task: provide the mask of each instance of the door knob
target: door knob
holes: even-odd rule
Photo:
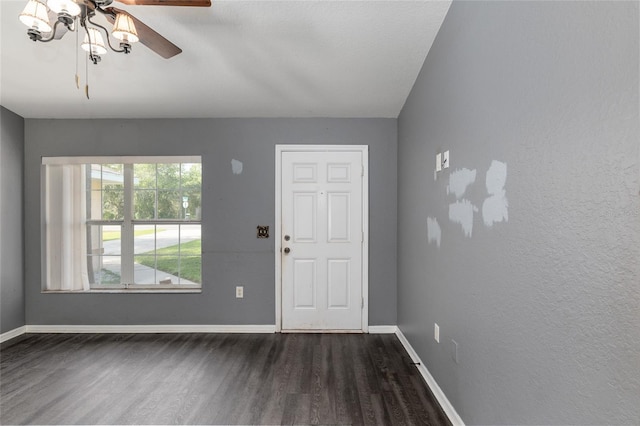
[[[288,247],[284,248],[285,255],[286,253],[287,255],[290,251],[290,248]]]
[[[284,238],[285,241],[289,241],[290,240],[290,236],[289,235],[285,235]]]

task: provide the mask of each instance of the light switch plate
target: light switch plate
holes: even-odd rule
[[[444,152],[442,162],[442,168],[444,169],[449,168],[450,164],[450,162],[449,151],[448,150]]]
[[[434,339],[435,339],[437,343],[439,343],[440,335],[439,331],[439,327],[437,323],[434,323]]]
[[[438,172],[442,170],[442,154],[440,153],[439,152],[436,156],[436,172]]]

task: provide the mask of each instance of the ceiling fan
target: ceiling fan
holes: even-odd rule
[[[85,32],[85,37],[81,47],[87,51],[92,62],[96,65],[100,60],[100,55],[107,52],[100,30],[105,33],[108,47],[115,52],[127,54],[131,52],[131,44],[139,41],[153,51],[164,58],[170,58],[182,52],[180,48],[149,27],[126,11],[110,6],[113,0],[28,0],[28,4],[20,15],[20,20],[29,28],[27,32],[32,41],[48,42],[61,39],[68,31],[76,31]],[[116,0],[126,5],[178,6],[211,7],[211,0]],[[97,13],[101,14],[113,25],[112,36],[120,40],[119,48],[112,47],[108,30],[102,25],[93,20]],[[55,21],[53,25],[49,23]]]

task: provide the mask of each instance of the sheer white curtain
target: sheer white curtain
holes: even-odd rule
[[[86,291],[90,289],[87,269],[86,244],[86,168],[83,164],[55,165],[50,164],[45,166],[46,184],[45,217],[46,239],[46,269],[45,290]]]

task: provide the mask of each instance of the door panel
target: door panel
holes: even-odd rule
[[[350,270],[350,259],[328,259],[328,309],[349,309],[350,305],[350,292],[351,278],[349,270]]]
[[[362,182],[362,153],[346,151],[326,152],[286,152],[281,152],[281,243],[283,249],[281,255],[282,277],[281,288],[282,330],[362,330],[362,225],[363,205]]]
[[[293,205],[294,213],[293,217],[294,223],[294,228],[293,237],[295,242],[302,243],[316,243],[317,217],[317,194],[314,192],[293,192]]]
[[[296,259],[294,262],[293,296],[294,302],[294,309],[316,309],[316,261],[312,259]]]
[[[350,242],[350,193],[330,193],[328,195],[328,210],[327,214],[328,220],[328,234],[327,238],[330,243],[335,243],[342,242],[346,243]]]

